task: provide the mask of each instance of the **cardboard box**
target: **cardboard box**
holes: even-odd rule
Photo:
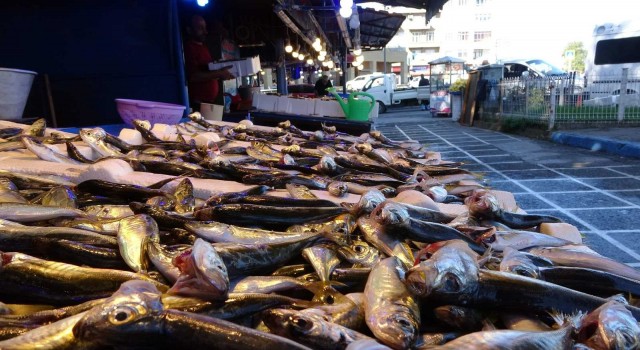
[[[245,58],[239,60],[235,60],[216,62],[210,62],[208,66],[209,70],[217,70],[227,66],[232,66],[229,70],[232,74],[238,77],[253,75],[258,74],[261,70],[261,65],[260,60],[258,55],[253,57]]]

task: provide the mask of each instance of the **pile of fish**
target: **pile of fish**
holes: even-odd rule
[[[562,222],[557,217],[511,212],[461,164],[443,161],[417,143],[392,141],[375,131],[357,137],[343,134],[328,126],[316,132],[301,131],[286,121],[270,131],[241,124],[235,127],[212,125],[194,113],[190,122],[179,124],[176,140],[160,140],[143,121],[135,125],[147,142],[133,146],[99,128],[83,129],[77,137],[44,136],[45,125],[40,121],[26,129],[0,129],[0,150],[25,150],[46,161],[93,164],[115,158],[128,162],[135,170],[171,175],[165,180],[143,187],[95,179],[73,182],[59,176],[0,171],[0,349],[100,349],[149,348],[308,349],[640,349],[640,271],[595,253],[585,246],[539,232],[540,224]],[[197,198],[191,179],[195,178],[235,181],[250,185],[246,190]],[[188,140],[199,132],[216,132],[222,141],[199,146]],[[92,158],[78,152],[77,142],[84,142],[95,151]],[[340,202],[347,193],[360,195],[358,202]],[[65,144],[69,154],[62,154],[47,144]],[[318,189],[331,194],[318,199]],[[288,196],[275,195],[287,190]]]

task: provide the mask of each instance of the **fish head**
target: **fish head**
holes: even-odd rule
[[[105,141],[104,140],[106,136],[106,132],[103,129],[99,128],[93,128],[89,129],[81,129],[80,131],[80,135],[83,141],[89,144],[94,144],[101,141]]]
[[[73,328],[73,333],[76,338],[108,344],[132,342],[136,340],[123,336],[153,334],[158,332],[159,323],[154,321],[161,315],[164,310],[161,300],[161,294],[152,283],[138,280],[124,282],[118,290],[102,304],[95,306],[86,313]]]
[[[616,300],[611,300],[584,316],[576,339],[593,348],[612,349],[636,349],[640,348],[640,326],[631,313],[624,304]]]
[[[419,325],[414,318],[409,315],[391,307],[389,310],[372,321],[376,324],[373,328],[377,330],[374,334],[378,340],[385,344],[390,346],[395,349],[408,349],[412,347],[418,336]]]
[[[133,123],[136,128],[136,129],[141,128],[141,129],[150,130],[151,128],[151,123],[148,121],[144,120],[134,119],[132,123]]]
[[[299,145],[295,144],[287,147],[282,148],[281,152],[288,154],[292,153],[296,153],[301,151],[301,147]],[[288,135],[290,135],[289,133]]]
[[[359,201],[355,206],[354,210],[358,213],[365,213],[369,214],[379,205],[387,199],[379,190],[375,189],[368,191],[362,195]]]
[[[38,136],[40,137],[45,135],[46,126],[47,126],[45,118],[41,118],[32,123],[31,125],[27,130],[26,128],[25,134],[31,136]]]
[[[330,183],[329,183],[327,187],[327,191],[332,195],[337,197],[341,197],[345,196],[348,192],[348,185],[343,182],[338,181],[334,181]]]
[[[372,213],[372,215],[375,214],[374,219],[378,222],[383,225],[402,225],[409,222],[410,216],[408,211],[404,205],[398,203],[385,201],[376,208]]]
[[[278,127],[284,129],[289,129],[291,126],[292,125],[290,121],[288,120],[278,123]]]
[[[426,296],[434,292],[441,294],[459,294],[467,292],[473,288],[477,287],[479,268],[475,256],[455,251],[458,249],[451,249],[448,254],[434,254],[429,260],[423,261],[409,270],[406,279],[408,287],[417,295]]]
[[[297,311],[292,310],[288,309],[283,309],[273,308],[267,310],[262,313],[262,319],[265,324],[269,329],[272,332],[277,335],[284,336],[286,337],[290,335],[289,323],[293,316],[297,315]]]
[[[499,205],[496,198],[485,190],[481,189],[473,191],[471,195],[465,198],[465,203],[469,209],[470,214],[475,217],[480,218],[492,218],[500,209]]]
[[[365,142],[363,143],[359,143],[355,144],[355,147],[360,153],[365,154],[372,151],[373,149],[372,145],[369,143]]]
[[[378,250],[374,247],[370,245],[366,242],[361,240],[354,240],[352,244],[348,246],[343,246],[339,248],[339,252],[342,257],[349,262],[358,266],[367,267],[372,267],[379,262],[381,258]]]
[[[179,269],[181,274],[177,281],[167,293],[184,296],[197,297],[201,298],[205,300],[216,301],[224,300],[227,298],[230,284],[227,269],[221,257],[211,244],[201,239],[197,239],[194,244],[191,250],[186,251],[175,257],[173,262]]]
[[[319,170],[327,172],[335,172],[338,167],[337,163],[332,155],[325,155],[323,156],[322,156],[318,164]]]
[[[0,177],[0,190],[7,191],[18,191],[18,187],[9,179],[8,178]]]

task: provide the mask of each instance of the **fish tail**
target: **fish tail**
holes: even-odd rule
[[[549,311],[549,315],[555,323],[554,328],[570,327],[575,330],[580,329],[583,318],[587,315],[584,312],[580,311],[576,313],[572,314],[566,314],[554,309]]]

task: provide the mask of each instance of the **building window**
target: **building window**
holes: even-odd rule
[[[412,42],[416,43],[417,42],[422,42],[426,41],[426,30],[419,30],[415,31],[412,31]]]
[[[445,40],[448,41],[453,41],[454,37],[454,33],[449,32],[445,34]]]
[[[466,6],[468,4],[468,0],[458,0],[458,6]]]
[[[478,42],[490,39],[491,37],[491,32],[489,31],[479,31],[474,33],[474,42]]]
[[[465,58],[467,57],[467,53],[468,52],[460,50],[462,51],[458,51],[457,56],[459,58]]]
[[[467,41],[468,39],[468,32],[458,32],[457,35],[457,39],[460,41]]]
[[[473,59],[477,59],[483,56],[484,54],[484,50],[482,49],[474,49],[473,55]]]
[[[482,22],[489,21],[491,18],[491,14],[485,13],[481,14],[476,14],[475,17],[476,21]]]
[[[475,0],[476,2],[476,6],[480,6],[484,5],[489,1],[487,0]]]

